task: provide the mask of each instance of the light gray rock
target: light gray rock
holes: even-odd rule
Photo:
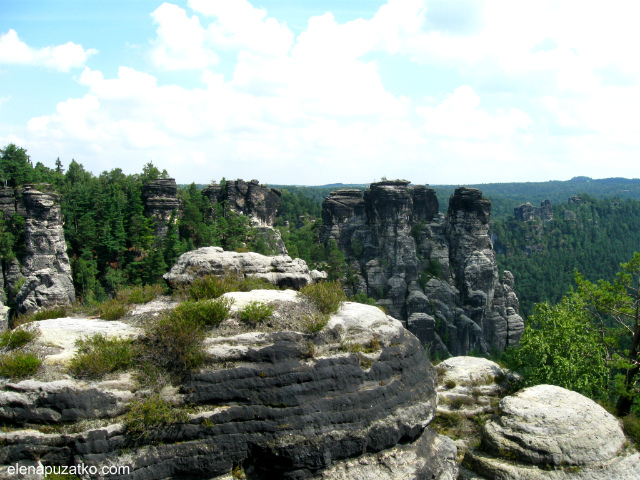
[[[500,396],[504,391],[503,383],[505,379],[505,373],[496,363],[484,358],[464,356],[450,358],[439,363],[435,368],[438,374],[437,387],[439,401],[438,413],[446,415],[454,413],[464,415],[468,417],[491,411]]]
[[[246,276],[252,276],[265,279],[278,286],[298,289],[312,282],[312,276],[305,262],[300,259],[292,259],[287,255],[267,256],[252,252],[242,253],[226,251],[219,247],[205,247],[185,253],[179,257],[176,264],[163,277],[172,289],[189,284],[198,277],[210,274],[217,275],[223,275],[230,272]]]
[[[17,292],[15,299],[16,308],[20,312],[34,311],[43,308],[59,305],[72,304],[75,300],[75,292],[72,279],[70,263],[66,251],[66,244],[63,231],[59,195],[52,192],[42,192],[33,188],[26,186],[22,196],[26,209],[25,240],[25,247],[27,254],[21,265],[21,273],[25,280]]]
[[[458,475],[458,465],[456,461],[456,447],[452,440],[446,437],[437,435],[428,428],[417,441],[406,445],[398,446],[376,454],[368,454],[352,459],[337,462],[329,468],[322,471],[319,475],[313,476],[311,480],[401,480],[414,479],[455,480]]]
[[[618,420],[593,401],[575,392],[551,385],[540,385],[522,390],[514,395],[504,398],[499,405],[499,415],[485,424],[482,431],[482,452],[471,450],[465,455],[465,465],[487,478],[522,479],[640,479],[640,456],[628,445]]]

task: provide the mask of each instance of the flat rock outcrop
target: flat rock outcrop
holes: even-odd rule
[[[10,290],[16,292],[14,302],[18,312],[34,311],[40,308],[74,303],[75,299],[70,263],[66,251],[59,197],[57,193],[38,190],[26,185],[21,197],[26,209],[25,238],[25,248],[26,254],[20,263],[16,260],[5,266],[4,273],[7,286]]]
[[[458,477],[454,442],[437,435],[428,428],[436,410],[435,374],[422,345],[395,320],[375,307],[346,302],[321,331],[309,335],[296,328],[278,329],[277,325],[299,321],[300,313],[309,306],[293,291],[255,291],[224,294],[239,303],[253,301],[271,302],[276,309],[272,325],[255,331],[239,328],[234,313],[217,328],[210,331],[204,344],[208,362],[176,386],[163,390],[177,409],[188,408],[188,419],[181,423],[151,428],[144,439],[130,436],[120,414],[134,398],[143,398],[150,393],[138,389],[130,372],[101,381],[82,381],[68,378],[49,381],[29,379],[18,383],[0,383],[0,413],[12,427],[0,431],[0,474],[6,474],[9,465],[42,465],[129,466],[127,475],[96,476],[110,479],[231,478],[230,471],[240,467],[249,479],[267,479],[426,478],[449,480]],[[60,341],[53,353],[60,359],[70,358],[61,351],[72,347]],[[365,350],[350,347],[363,343],[374,346]],[[102,322],[96,320],[95,328],[103,330]]]
[[[298,289],[312,282],[312,276],[305,262],[300,259],[292,259],[288,256],[284,255],[267,256],[252,252],[242,253],[226,251],[219,247],[204,247],[185,253],[179,257],[176,264],[163,277],[171,288],[177,288],[183,285],[191,283],[195,278],[209,274],[220,275],[231,272],[245,276],[252,276],[262,278],[278,286]]]
[[[640,456],[628,445],[618,420],[593,401],[575,392],[551,385],[540,385],[522,390],[512,396],[506,397],[499,404],[499,415],[485,423],[482,430],[482,442],[479,449],[468,451],[463,464],[484,478],[521,479],[640,479]]]
[[[146,183],[142,188],[142,198],[144,206],[144,215],[148,218],[153,218],[156,220],[155,227],[155,236],[163,239],[166,234],[169,224],[173,214],[176,222],[182,209],[181,200],[177,198],[177,186],[174,178],[167,178],[165,179],[160,179]]]
[[[407,180],[386,180],[374,183],[363,193],[358,190],[342,190],[331,193],[323,203],[321,240],[326,244],[334,239],[345,255],[350,269],[345,286],[349,294],[362,292],[376,299],[378,304],[388,309],[391,315],[404,321],[406,326],[434,353],[446,355],[463,355],[473,351],[481,353],[517,344],[524,330],[524,322],[518,313],[519,304],[513,289],[514,276],[506,271],[500,280],[491,239],[488,234],[491,204],[478,189],[459,187],[451,198],[447,215],[438,214],[438,201],[434,191],[426,186],[410,186]]]

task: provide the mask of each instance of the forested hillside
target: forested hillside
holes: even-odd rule
[[[574,270],[578,271],[594,282],[599,279],[613,280],[621,262],[627,261],[636,251],[640,251],[640,201],[631,199],[622,200],[613,198],[598,199],[583,193],[578,201],[553,206],[553,219],[547,222],[537,219],[524,222],[511,216],[506,219],[492,222],[491,233],[500,267],[514,272],[516,278],[515,289],[520,300],[522,313],[526,315],[533,313],[534,304],[545,301],[556,303],[574,284]]]
[[[182,215],[169,223],[168,231],[162,240],[154,235],[155,219],[145,216],[142,191],[144,183],[169,176],[166,171],[159,171],[150,161],[140,174],[126,175],[118,168],[95,176],[73,159],[67,167],[58,159],[54,170],[38,162],[34,167],[25,149],[10,144],[0,151],[0,175],[6,187],[18,187],[25,184],[45,183],[62,195],[61,205],[65,237],[72,268],[74,284],[79,298],[85,301],[103,300],[122,286],[157,283],[180,254],[198,247],[214,245],[233,250],[238,249],[261,251],[265,246],[253,234],[248,218],[230,211],[223,211],[221,205],[212,205],[194,184],[178,190],[178,197],[182,205]],[[24,219],[16,213],[11,218],[3,218],[0,211],[0,256],[5,264],[15,257],[24,255]]]

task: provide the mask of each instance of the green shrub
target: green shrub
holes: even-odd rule
[[[206,359],[206,355],[202,347],[202,343],[206,335],[204,324],[187,315],[173,311],[158,318],[144,325],[145,336],[143,346],[142,361],[151,363],[160,370],[180,375],[185,374],[203,364]]]
[[[328,314],[335,313],[342,302],[347,300],[343,290],[339,281],[325,282],[309,284],[300,290],[300,295],[316,307],[321,313]]]
[[[630,414],[622,418],[623,427],[626,434],[633,439],[634,442],[637,449],[640,449],[640,420],[635,414]]]
[[[204,325],[210,325],[217,326],[224,320],[229,317],[230,309],[234,299],[220,297],[214,300],[189,301],[179,304],[170,315],[173,316],[182,316],[187,321],[197,323]]]
[[[188,297],[193,300],[197,301],[202,300],[217,298],[226,293],[236,291],[240,281],[239,275],[229,273],[223,276],[208,275],[201,277],[195,279],[188,288]]]
[[[115,338],[111,339],[107,338],[101,334],[94,335],[77,341],[78,351],[71,361],[69,367],[72,374],[78,377],[99,377],[108,373],[123,370],[127,370],[133,366],[135,357],[135,349],[132,340]]]
[[[363,304],[374,306],[376,306],[376,300],[373,298],[368,296],[366,293],[362,292],[357,292],[352,299],[352,301]]]
[[[57,306],[49,308],[39,310],[39,311],[27,314],[22,314],[13,319],[12,323],[13,327],[16,327],[23,324],[41,320],[53,319],[60,318],[64,317],[68,315],[68,307],[64,306]]]
[[[12,378],[20,378],[34,375],[42,363],[40,359],[35,355],[30,353],[14,352],[10,354],[0,355],[0,376]]]
[[[102,303],[97,306],[97,312],[100,317],[105,320],[116,320],[121,318],[126,315],[129,309],[129,305],[123,302],[118,298],[114,298]]]
[[[316,312],[304,315],[303,315],[301,319],[301,323],[305,330],[309,333],[316,333],[322,330],[327,324],[329,320],[329,315]]]
[[[163,427],[188,421],[189,417],[187,413],[182,409],[177,408],[169,402],[163,399],[157,394],[131,402],[129,410],[125,416],[124,421],[127,430],[127,434],[137,439],[142,439],[148,437],[152,429]]]
[[[37,337],[39,333],[39,330],[26,327],[24,328],[17,328],[13,330],[7,331],[0,334],[0,348],[4,348],[8,350],[13,350],[22,347]]]
[[[241,309],[239,313],[241,320],[246,323],[260,323],[264,321],[272,315],[274,311],[274,307],[270,305],[259,302],[251,302]]]
[[[278,287],[267,280],[266,279],[252,276],[247,277],[239,281],[236,291],[246,292],[259,289],[274,290],[278,290]]]
[[[120,299],[123,304],[144,304],[153,300],[162,294],[164,290],[163,286],[159,284],[153,285],[133,286],[120,290],[117,293],[116,298]]]

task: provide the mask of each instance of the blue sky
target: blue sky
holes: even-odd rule
[[[363,183],[386,177],[431,184],[561,180],[582,174],[596,178],[616,176],[637,177],[640,131],[640,66],[637,57],[640,33],[635,24],[640,8],[634,1],[589,2],[548,0],[514,2],[510,0],[281,0],[184,0],[166,3],[148,0],[0,0],[0,147],[13,142],[27,149],[33,160],[52,166],[58,156],[66,166],[73,157],[95,173],[118,167],[129,173],[139,172],[148,160],[167,171],[181,183],[204,183],[222,178],[258,178],[261,182],[294,184]]]

